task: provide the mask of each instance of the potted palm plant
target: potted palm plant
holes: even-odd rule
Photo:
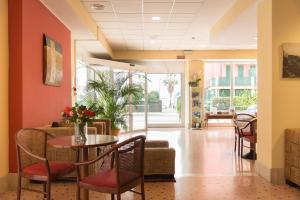
[[[127,130],[127,125],[126,120],[128,113],[128,107],[130,104],[130,96],[137,96],[143,94],[143,88],[139,85],[133,83],[129,84],[129,79],[131,75],[125,75],[122,73],[116,73],[113,82],[109,74],[102,72],[97,72],[95,80],[89,81],[88,85],[88,89],[90,94],[89,99],[87,104],[93,104],[93,107],[96,112],[97,117],[102,118],[111,119],[111,131],[113,135],[119,135],[120,129],[122,128]],[[137,102],[133,102],[136,104]]]

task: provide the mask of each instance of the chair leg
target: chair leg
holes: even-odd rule
[[[235,134],[235,139],[234,148],[234,152],[236,152],[237,139],[237,136]]]
[[[145,194],[144,185],[144,181],[142,181],[141,184],[141,194],[142,200],[145,200]]]
[[[111,194],[111,200],[114,200],[115,198],[114,194]]]
[[[51,182],[49,181],[47,181],[47,189],[46,187],[47,193],[47,200],[51,200]]]
[[[19,174],[18,179],[17,194],[17,200],[20,200],[21,196],[21,192],[22,182],[22,178]]]
[[[79,184],[77,184],[76,191],[76,200],[80,200],[80,188]]]
[[[240,140],[241,142],[241,137],[239,136],[237,136],[238,144],[238,153],[239,157],[241,154],[241,145]]]
[[[43,184],[43,189],[44,195],[43,196],[45,200],[47,197],[47,184],[45,181]]]
[[[117,195],[117,200],[121,200],[121,194],[119,192]]]
[[[241,153],[241,156],[243,156],[243,138],[241,138],[241,146],[240,144],[241,151],[240,149]]]

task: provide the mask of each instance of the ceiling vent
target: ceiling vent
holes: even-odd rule
[[[98,10],[96,11],[104,10],[105,6],[101,4],[97,3],[93,4],[91,6],[92,11],[93,10]]]

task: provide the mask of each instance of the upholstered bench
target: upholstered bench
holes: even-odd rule
[[[146,180],[155,181],[175,181],[174,177],[175,171],[175,150],[174,148],[170,148],[169,145],[168,141],[162,140],[147,140],[145,144],[144,168],[144,172]]]

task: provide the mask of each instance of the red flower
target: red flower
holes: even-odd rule
[[[67,106],[68,107],[65,107],[63,112],[65,117],[71,117],[73,113],[72,110],[72,108]]]
[[[72,110],[72,108],[68,106],[64,108],[64,113],[70,113]]]
[[[92,111],[87,109],[87,110],[84,111],[84,114],[90,117],[95,117],[95,112]]]

